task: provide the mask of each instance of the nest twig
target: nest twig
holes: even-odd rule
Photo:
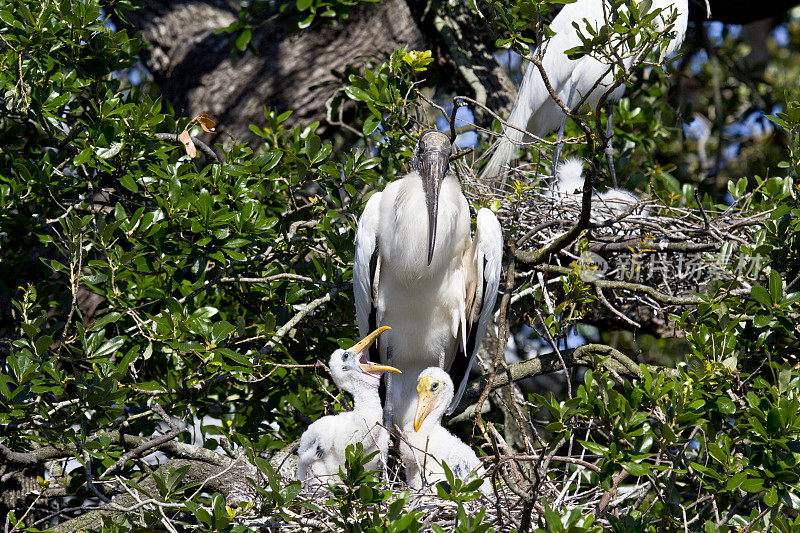
[[[738,253],[739,246],[753,242],[755,232],[769,216],[769,212],[747,215],[733,206],[723,211],[687,208],[680,205],[666,205],[658,200],[641,198],[637,203],[596,193],[592,196],[591,217],[589,223],[571,244],[542,258],[540,252],[576,226],[581,210],[580,195],[554,191],[543,177],[519,168],[512,170],[518,182],[526,185],[513,191],[499,181],[493,183],[479,182],[466,164],[456,163],[457,171],[464,184],[468,199],[475,203],[492,205],[501,224],[506,230],[506,240],[518,263],[516,285],[521,291],[544,282],[536,280],[535,273],[543,273],[546,280],[574,274],[590,287],[598,302],[593,309],[596,321],[610,321],[624,328],[641,326],[667,335],[669,315],[702,302],[701,295],[712,280],[721,280],[730,294],[747,294],[761,273],[762,257]]]

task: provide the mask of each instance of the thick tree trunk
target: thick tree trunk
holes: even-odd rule
[[[367,58],[379,58],[397,48],[432,49],[438,61],[429,73],[435,85],[445,94],[453,92],[473,97],[497,111],[507,110],[516,92],[514,85],[493,57],[493,35],[464,8],[449,8],[446,14],[429,12],[425,21],[421,20],[428,3],[417,0],[382,0],[378,3],[357,5],[347,20],[313,28],[296,35],[288,35],[288,19],[281,13],[254,31],[251,43],[258,53],[242,52],[231,62],[234,34],[214,33],[236,21],[240,4],[234,0],[144,0],[145,7],[129,15],[131,30],[142,32],[143,40],[149,44],[142,54],[142,60],[166,98],[181,116],[209,113],[220,122],[218,140],[228,141],[228,134],[241,141],[252,140],[249,124],[264,125],[264,106],[280,111],[293,110],[289,123],[298,125],[320,119],[323,135],[328,128],[325,119],[326,102],[343,83],[341,77],[347,65],[360,66]],[[740,23],[780,14],[798,0],[780,0],[767,8],[747,9],[744,1],[734,2],[736,10],[720,0],[711,0],[712,19]],[[694,20],[704,20],[706,15],[705,0],[691,0],[690,15]],[[485,125],[488,120],[478,108],[476,118]]]
[[[287,21],[281,16],[254,31],[251,43],[258,51],[258,55],[248,51],[231,61],[231,51],[235,35],[215,32],[236,20],[238,8],[221,2],[204,1],[174,2],[146,1],[146,8],[133,14],[130,19],[134,30],[141,31],[143,39],[151,45],[143,51],[142,58],[165,98],[172,103],[177,113],[186,117],[206,112],[220,122],[219,130],[244,141],[250,124],[264,124],[264,106],[282,111],[295,110],[290,122],[303,123],[323,119],[326,102],[336,90],[338,78],[347,66],[403,46],[420,49],[426,46],[424,37],[404,0],[388,0],[356,8],[347,21],[326,26],[298,35],[287,35]]]
[[[322,121],[322,133],[326,133],[326,103],[343,84],[343,73],[348,65],[359,67],[369,58],[378,59],[398,48],[431,49],[437,61],[428,71],[431,81],[445,93],[453,92],[476,97],[482,90],[490,107],[500,109],[509,106],[516,89],[481,39],[470,20],[462,13],[452,19],[445,17],[445,26],[456,31],[438,30],[433,19],[422,23],[415,0],[384,0],[374,4],[362,4],[354,8],[348,19],[331,25],[321,25],[297,35],[288,35],[286,17],[280,15],[253,31],[251,43],[258,53],[242,52],[231,62],[231,52],[235,35],[215,32],[237,20],[238,3],[209,0],[174,2],[163,0],[146,0],[146,7],[128,16],[133,31],[140,31],[147,45],[142,54],[142,61],[153,76],[163,95],[183,117],[206,112],[218,121],[219,140],[227,142],[229,134],[242,141],[252,140],[249,124],[264,125],[264,106],[280,111],[293,110],[289,124],[305,124],[315,120]],[[473,72],[483,86],[476,88],[469,72]],[[458,31],[466,24],[470,32]]]

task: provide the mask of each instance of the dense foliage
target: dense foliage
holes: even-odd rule
[[[137,37],[104,24],[107,12],[124,18],[129,2],[87,2],[3,0],[0,4],[0,394],[0,484],[11,497],[24,480],[36,480],[38,497],[0,502],[14,530],[49,527],[141,486],[154,502],[127,506],[127,520],[104,520],[106,530],[198,528],[208,531],[258,529],[260,517],[319,528],[302,513],[326,503],[304,501],[298,483],[282,478],[265,457],[294,440],[338,398],[320,364],[335,347],[352,345],[356,334],[351,286],[355,223],[370,193],[404,172],[419,127],[436,119],[422,90],[431,52],[399,50],[380,61],[353,65],[333,106],[347,106],[349,123],[342,127],[343,151],[317,135],[318,122],[292,129],[283,124],[291,111],[265,109],[267,127],[252,127],[258,144],[208,147],[194,117],[181,117],[147,84],[132,86],[126,74],[143,45]],[[568,392],[531,394],[519,402],[527,417],[503,415],[504,395],[492,393],[492,411],[455,428],[501,464],[495,428],[528,455],[514,475],[498,468],[493,477],[497,491],[520,500],[512,512],[535,517],[516,524],[499,512],[490,519],[474,484],[450,478],[437,494],[453,510],[446,527],[462,531],[538,527],[537,531],[795,530],[800,524],[800,363],[798,269],[800,208],[795,180],[800,158],[800,103],[795,86],[800,65],[800,22],[787,22],[788,45],[774,50],[759,80],[743,84],[745,48],[726,29],[709,60],[692,65],[695,49],[675,60],[682,72],[656,67],[641,71],[617,109],[618,171],[629,188],[639,186],[668,204],[725,211],[731,201],[742,217],[758,217],[752,242],[738,243],[724,269],[756,264],[745,281],[712,281],[699,296],[702,301],[672,318],[688,342],[688,355],[672,353],[669,367],[640,365],[635,377],[621,376],[596,359]],[[350,531],[417,531],[427,525],[409,492],[393,491],[363,466],[363,450],[354,449],[327,506],[333,524]],[[552,314],[535,319],[546,308],[533,273],[520,284],[508,318],[513,334],[526,325],[553,339],[566,339],[595,295],[576,275],[566,275]],[[169,457],[200,458],[206,449],[222,460],[245,459],[257,498],[247,505],[232,492],[190,481],[189,466],[153,470],[142,458],[159,447]],[[471,6],[492,13],[497,45],[525,54],[548,30],[541,25],[553,6],[536,0]],[[313,1],[280,4],[298,11],[298,32],[318,17],[340,17],[350,3]],[[252,7],[228,30],[240,32],[239,50],[248,46],[247,31],[263,16]],[[693,112],[711,117],[716,135],[682,134]],[[186,129],[196,136],[197,158],[188,156],[177,135]],[[754,112],[760,108],[760,134],[735,129]],[[591,158],[596,144],[571,144],[565,152]],[[150,439],[158,433],[190,446],[166,448]],[[596,116],[586,109],[581,116],[593,132]],[[572,122],[566,135],[579,138],[584,131]],[[517,196],[531,193],[518,184]]]

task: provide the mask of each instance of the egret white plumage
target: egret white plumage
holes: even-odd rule
[[[573,109],[584,97],[593,110],[603,96],[614,83],[612,66],[589,54],[574,60],[569,59],[565,52],[582,44],[573,23],[584,29],[587,23],[596,29],[604,25],[607,17],[611,12],[609,0],[578,0],[564,6],[549,26],[556,34],[542,45],[541,63],[549,81],[555,92],[568,108]],[[527,68],[514,106],[507,120],[513,127],[505,127],[503,136],[498,143],[492,156],[482,173],[482,178],[495,178],[515,156],[518,144],[522,141],[524,134],[516,128],[529,131],[540,138],[560,127],[559,141],[563,133],[566,116],[561,108],[550,95],[539,69],[530,63]],[[649,12],[662,9],[655,19],[655,27],[659,32],[667,29],[673,10],[677,11],[672,22],[671,39],[666,50],[667,57],[679,48],[685,38],[688,16],[688,0],[653,0]],[[634,62],[637,54],[625,53],[627,47],[624,35],[619,42],[621,50],[616,53],[627,70]],[[616,186],[612,156],[614,151],[609,140],[605,148],[614,185]],[[620,85],[608,96],[609,103],[620,100],[626,86]],[[612,113],[609,105],[608,137],[612,131]],[[557,145],[553,161],[558,162],[558,149]]]
[[[379,383],[383,372],[401,372],[396,368],[369,362],[366,357],[367,351],[380,334],[390,328],[381,327],[367,335],[349,350],[336,349],[331,356],[329,366],[334,382],[353,396],[354,409],[340,414],[325,416],[311,424],[301,437],[298,452],[298,479],[308,486],[319,483],[325,483],[326,476],[335,476],[345,461],[345,450],[347,446],[359,442],[363,443],[365,453],[380,452],[366,466],[372,469],[384,467],[388,449],[389,433],[381,426],[382,410],[378,392]]]
[[[418,399],[412,424],[403,428],[407,441],[401,441],[400,447],[401,457],[405,467],[406,479],[411,487],[421,488],[423,475],[427,483],[432,485],[446,479],[441,462],[445,462],[457,478],[464,479],[474,470],[479,477],[484,471],[479,467],[481,463],[474,451],[466,444],[441,425],[441,420],[454,395],[453,383],[448,374],[438,367],[429,367],[420,374],[417,387]],[[485,492],[490,491],[490,485],[486,479],[480,489]]]
[[[475,236],[471,240],[469,208],[456,175],[448,171],[451,145],[448,137],[442,132],[430,130],[423,133],[413,155],[410,172],[404,177],[391,183],[370,198],[358,224],[354,265],[354,288],[359,329],[362,334],[380,325],[388,325],[392,328],[370,352],[370,358],[395,366],[403,371],[402,375],[387,377],[386,419],[402,426],[413,418],[413,403],[408,401],[416,387],[418,374],[425,368],[435,365],[448,370],[454,382],[460,385],[451,408],[456,405],[465,387],[471,365],[491,317],[499,283],[503,241],[500,225],[493,213],[486,208],[478,210]]]

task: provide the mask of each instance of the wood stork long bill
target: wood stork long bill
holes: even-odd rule
[[[573,25],[584,29],[587,23],[596,29],[606,24],[606,18],[612,9],[610,0],[578,0],[564,6],[549,25],[555,35],[542,44],[541,63],[552,88],[566,106],[572,110],[587,94],[586,102],[595,109],[601,97],[614,84],[613,66],[589,54],[572,61],[565,52],[583,43]],[[540,71],[536,66],[530,63],[526,69],[519,93],[508,119],[508,124],[489,162],[482,171],[482,178],[495,178],[515,156],[517,147],[523,139],[525,129],[541,138],[560,127],[558,141],[562,136],[567,116],[550,95]],[[670,39],[664,57],[670,56],[679,48],[685,38],[688,16],[688,0],[652,0],[648,14],[661,9],[654,21],[656,30],[665,31],[671,24]],[[613,131],[611,103],[620,99],[626,86],[620,85],[610,94],[607,133],[609,139]],[[610,139],[605,148],[613,183],[616,188],[613,160],[613,150]],[[637,56],[629,51],[627,54],[618,52],[614,55],[621,58],[626,70],[630,68]],[[554,153],[554,172],[558,160],[559,144]]]
[[[391,183],[370,198],[358,223],[354,268],[354,288],[359,329],[362,335],[384,324],[392,328],[370,352],[370,359],[395,366],[403,371],[403,375],[387,376],[386,421],[403,425],[413,418],[413,399],[419,373],[428,366],[438,366],[449,371],[454,383],[459,385],[451,409],[455,408],[466,385],[471,365],[490,320],[498,289],[502,256],[503,238],[500,224],[490,210],[483,208],[477,212],[475,238],[470,238],[469,206],[457,178],[449,169],[450,142],[448,136],[439,131],[429,130],[422,134],[412,158],[411,171],[404,177]]]
[[[348,445],[363,442],[365,454],[378,450],[379,454],[367,464],[367,469],[383,468],[388,449],[389,433],[381,426],[382,408],[378,392],[379,383],[383,372],[401,372],[390,366],[376,364],[367,360],[366,354],[372,343],[389,327],[381,327],[371,332],[349,350],[336,349],[331,356],[329,366],[334,381],[339,387],[352,395],[354,400],[354,410],[335,415],[324,416],[310,425],[301,437],[298,452],[298,478],[307,487],[326,483],[326,477],[335,476],[345,461],[345,450]]]
[[[471,448],[441,425],[441,420],[454,395],[453,383],[448,374],[438,367],[431,367],[424,370],[419,376],[417,388],[418,397],[412,425],[403,428],[407,441],[401,441],[400,450],[408,484],[415,488],[421,488],[423,475],[427,483],[432,485],[445,479],[444,470],[440,463],[445,462],[457,478],[466,479],[473,470],[480,476],[484,471],[479,467],[481,463]],[[490,488],[488,481],[484,481],[481,491],[487,492]]]

